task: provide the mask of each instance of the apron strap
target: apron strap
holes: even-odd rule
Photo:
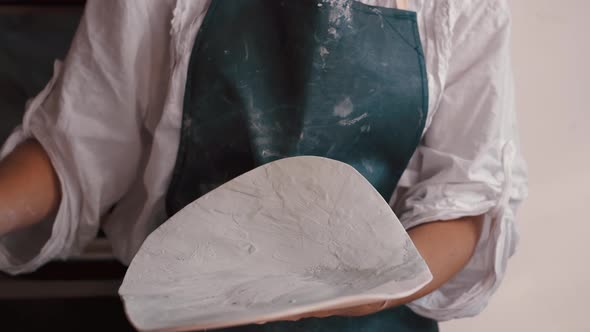
[[[408,8],[408,0],[397,0],[397,5],[398,9],[407,10]]]

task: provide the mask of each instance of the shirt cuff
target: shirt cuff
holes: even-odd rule
[[[57,61],[54,70],[54,76],[44,89],[28,103],[24,118],[23,125],[18,127],[7,140],[0,151],[0,158],[3,158],[17,146],[28,139],[34,138],[41,144],[48,155],[58,176],[62,190],[62,198],[55,217],[25,229],[12,232],[0,238],[0,270],[13,275],[33,271],[53,259],[64,259],[73,254],[81,252],[86,244],[93,239],[99,225],[88,225],[83,232],[77,220],[80,220],[80,201],[75,197],[81,197],[81,192],[74,177],[70,176],[71,172],[67,172],[67,160],[57,143],[57,138],[52,135],[50,125],[45,124],[42,104],[51,91],[60,71],[60,65]]]
[[[502,182],[495,183],[489,182],[455,183],[430,185],[413,192],[410,196],[405,198],[405,205],[412,207],[400,215],[401,223],[408,229],[425,223],[443,220],[450,220],[468,216],[485,215],[484,227],[473,256],[463,270],[437,290],[407,305],[416,313],[439,321],[475,316],[485,309],[491,297],[500,285],[505,273],[508,259],[513,255],[518,242],[518,235],[515,222],[515,213],[520,203],[526,195],[525,174],[513,174],[513,163],[515,159],[515,150],[511,142],[504,147],[503,158],[504,175]]]

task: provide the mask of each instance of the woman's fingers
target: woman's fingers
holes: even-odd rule
[[[326,310],[311,312],[306,313],[289,317],[281,320],[290,321],[296,321],[301,319],[310,318],[324,318],[332,316],[349,316],[353,317],[369,315],[392,307],[398,304],[394,301],[388,301],[386,300],[364,305],[356,306],[348,308]]]

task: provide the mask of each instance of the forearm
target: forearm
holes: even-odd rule
[[[434,291],[439,288],[464,268],[471,258],[478,243],[482,228],[483,216],[474,216],[453,220],[428,223],[409,230],[408,232],[412,240],[432,272],[433,280],[427,285],[415,293],[407,297],[393,301],[379,302],[342,310],[328,310],[300,316],[293,318],[294,320],[309,316],[324,317],[335,315],[348,316],[359,316],[368,315],[386,309],[409,303],[422,297]]]
[[[36,140],[29,140],[20,145],[10,154],[0,162],[0,235],[35,224],[54,213],[58,206],[61,198],[61,191],[58,179],[50,160],[42,146]]]
[[[426,262],[433,276],[433,280],[419,291],[399,300],[361,307],[352,311],[349,315],[365,315],[376,311],[409,303],[422,297],[434,291],[439,288],[464,268],[472,256],[479,240],[483,224],[483,216],[474,216],[452,220],[435,222],[424,224],[409,230],[408,233],[414,244]]]
[[[408,232],[415,245],[422,256],[425,260],[433,276],[433,280],[425,287],[416,293],[407,298],[403,299],[404,303],[410,302],[426,295],[439,288],[464,268],[471,258],[479,240],[483,225],[483,216],[475,216],[473,217],[466,217],[454,220],[435,222],[422,225],[409,230]]]

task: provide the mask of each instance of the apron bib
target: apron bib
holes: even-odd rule
[[[418,32],[416,14],[408,11],[370,6],[351,0],[326,1],[322,0],[213,0],[194,43],[187,76],[181,139],[175,168],[166,201],[168,214],[172,215],[196,199],[222,184],[265,163],[290,156],[311,155],[326,157],[350,164],[369,180],[385,199],[389,200],[421,138],[428,111],[428,90],[423,52]],[[339,317],[305,319],[297,322],[280,322],[227,329],[222,331],[340,331],[391,331],[395,332],[438,331],[436,322],[419,316],[404,306],[365,317]]]

